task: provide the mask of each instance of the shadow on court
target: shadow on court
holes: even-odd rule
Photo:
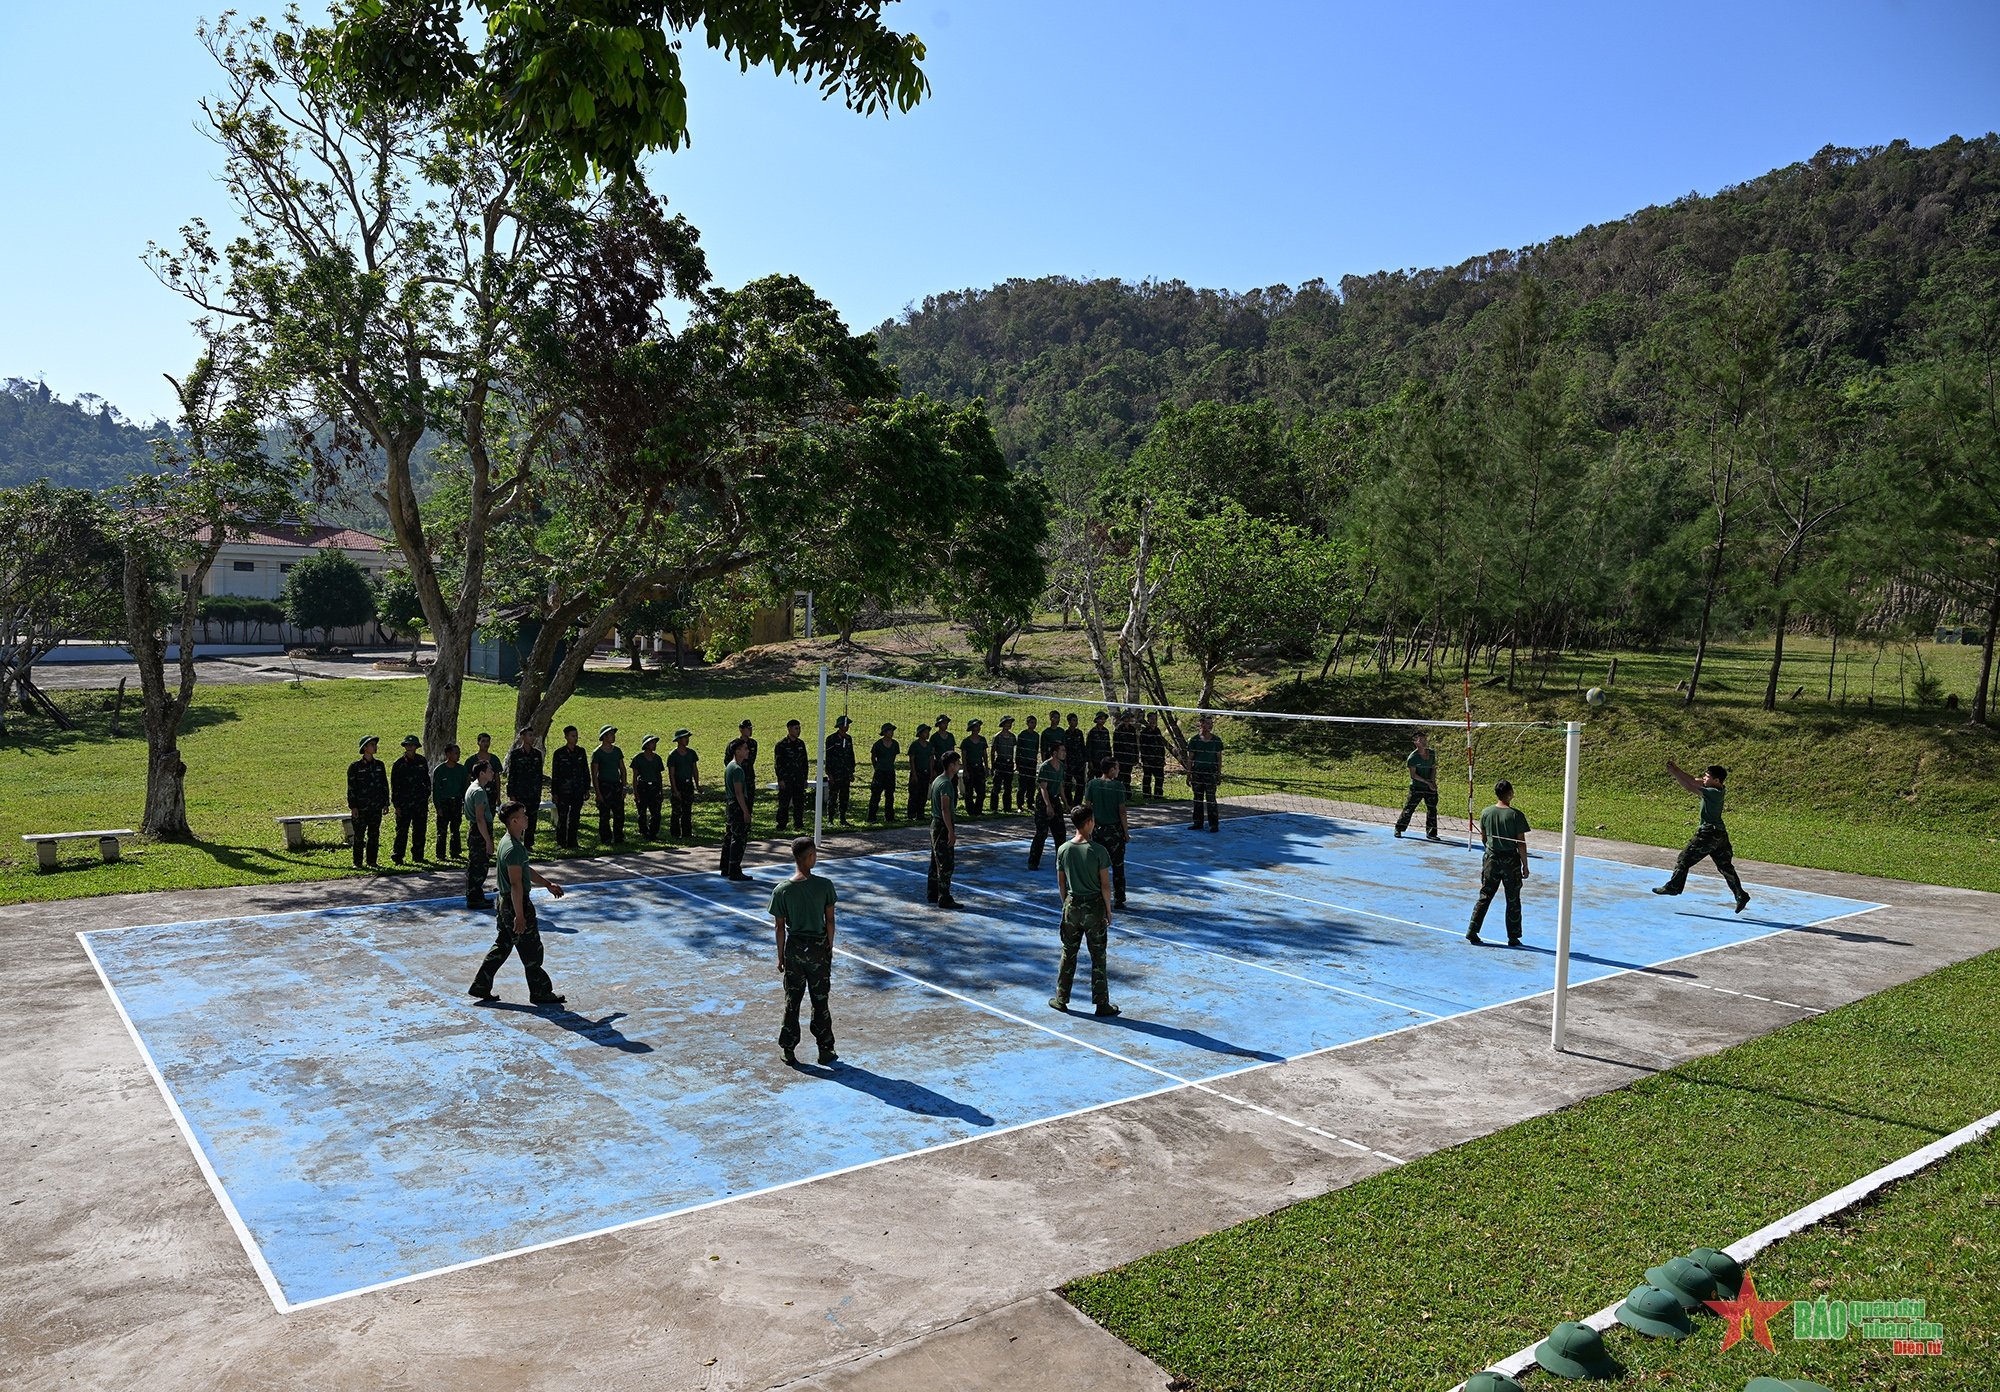
[[[1230,1043],[1198,1030],[1167,1025],[1126,1015],[1111,1017],[1100,1017],[1084,1012],[1072,1012],[1080,1019],[1092,1024],[1121,1029],[1183,1044],[1215,1053],[1265,1062],[1283,1062],[1284,1055]]]
[[[1771,920],[1722,914],[1712,914],[1682,910],[1678,916],[1707,919],[1719,922],[1744,924],[1776,930],[1786,930],[1833,937],[1845,942],[1860,943],[1874,943],[1898,946],[1913,946],[1909,941],[1826,925]]]
[[[994,1118],[976,1107],[958,1101],[909,1080],[889,1077],[845,1061],[831,1066],[801,1063],[794,1067],[800,1073],[840,1084],[898,1109],[919,1115],[956,1119],[975,1126],[988,1127],[996,1124]]]
[[[626,1012],[614,1012],[598,1020],[592,1020],[573,1011],[513,1002],[477,1002],[477,1008],[532,1015],[545,1018],[564,1029],[598,1045],[631,1054],[642,1054],[655,1052],[650,1044],[629,1038],[613,1027],[613,1022],[626,1016]]]

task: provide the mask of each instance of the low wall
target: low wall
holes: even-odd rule
[[[128,662],[133,659],[126,646],[113,644],[63,643],[43,657],[37,665],[91,663],[95,664]],[[194,649],[196,657],[217,657],[284,653],[285,647],[276,643],[252,643],[234,644],[197,642]],[[180,644],[167,645],[165,657],[169,661],[179,661]]]

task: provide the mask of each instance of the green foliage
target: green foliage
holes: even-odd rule
[[[123,482],[130,474],[144,471],[152,461],[151,437],[167,428],[162,422],[147,430],[127,420],[109,403],[89,393],[67,403],[41,383],[10,378],[0,383],[0,487],[19,486],[42,480],[73,488],[103,490]]]
[[[204,621],[228,626],[239,623],[250,624],[278,624],[285,621],[285,610],[282,604],[272,600],[234,595],[207,595],[200,599],[197,609],[198,616]]]
[[[848,0],[836,6],[800,0],[471,0],[482,20],[468,23],[460,0],[355,0],[314,55],[317,70],[363,100],[382,101],[428,110],[448,110],[469,129],[501,135],[525,161],[581,174],[596,168],[628,176],[648,151],[679,149],[689,138],[688,100],[679,51],[687,36],[698,36],[746,72],[755,67],[812,82],[859,113],[909,111],[928,91],[921,40],[883,25],[884,0]],[[468,32],[484,36],[477,47],[467,42]]]
[[[0,489],[0,731],[17,675],[24,674],[66,637],[108,637],[123,630],[122,576],[123,558],[115,537],[115,519],[101,500],[86,490],[58,488],[44,480],[26,487]]]
[[[414,637],[421,629],[423,616],[420,598],[414,583],[405,570],[389,570],[382,579],[374,597],[374,616],[383,626],[391,631]]]
[[[301,631],[321,631],[323,641],[326,631],[365,623],[376,614],[376,596],[363,571],[343,552],[327,547],[295,565],[287,578],[283,597],[286,620]]]

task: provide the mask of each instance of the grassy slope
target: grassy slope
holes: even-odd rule
[[[1073,1284],[1065,1293],[1084,1310],[1203,1392],[1287,1392],[1334,1387],[1439,1388],[1622,1296],[1651,1265],[1699,1245],[1720,1246],[2000,1106],[2000,1037],[1987,1024],[2000,979],[2000,954],[1990,954],[1815,1019],[1257,1220]],[[1893,1358],[1877,1345],[1778,1343],[1778,1357],[1741,1347],[1722,1357],[1719,1319],[1700,1319],[1696,1337],[1671,1349],[1621,1332],[1609,1338],[1616,1355],[1647,1370],[1636,1385],[1735,1392],[1755,1372],[1809,1377],[1837,1388],[1986,1387],[1972,1372],[2000,1357],[2000,1224],[2000,1164],[1991,1138],[1961,1160],[1845,1222],[1784,1245],[1756,1264],[1763,1297],[1923,1298],[1947,1329],[1948,1360]]]
[[[1673,685],[1687,670],[1684,656],[1625,655],[1609,706],[1588,709],[1575,689],[1603,677],[1605,658],[1576,657],[1539,698],[1475,690],[1481,720],[1587,718],[1582,830],[1626,841],[1675,846],[1688,833],[1690,804],[1660,772],[1664,757],[1732,766],[1730,821],[1739,856],[1987,889],[2000,888],[2000,737],[1946,713],[1897,708],[1895,655],[1871,673],[1869,650],[1842,659],[1847,706],[1824,702],[1825,648],[1795,642],[1784,690],[1815,679],[1817,695],[1768,715],[1758,709],[1765,650],[1723,647],[1711,653],[1709,697],[1684,710]],[[379,732],[387,748],[420,723],[424,686],[415,680],[199,688],[185,744],[195,844],[136,844],[123,864],[103,867],[88,848],[70,847],[59,872],[38,873],[23,832],[131,824],[143,797],[143,748],[137,735],[108,739],[108,693],[65,695],[84,728],[66,734],[24,717],[0,750],[0,902],[152,889],[318,878],[347,873],[347,853],[329,844],[288,853],[273,816],[339,807],[343,770],[359,732]],[[724,739],[747,714],[768,751],[789,716],[814,724],[813,683],[805,652],[781,652],[700,674],[592,672],[562,716],[589,731],[618,722],[628,756],[642,734],[689,725],[713,775]],[[1307,789],[1357,801],[1396,802],[1402,782],[1400,730],[1324,726],[1308,737],[1236,738],[1231,767],[1248,772],[1310,772]],[[1294,685],[1289,671],[1235,674],[1218,699],[1261,707],[1452,718],[1463,713],[1457,683],[1365,675]],[[1495,731],[1480,735],[1479,780],[1510,776],[1537,827],[1554,828],[1560,816],[1560,739]],[[893,674],[983,685],[957,636],[926,628],[862,635],[866,665]],[[1018,677],[1032,686],[1083,695],[1092,691],[1077,635],[1045,626],[1016,643]],[[865,748],[884,714],[905,728],[934,713],[929,698],[856,696],[857,743]],[[491,729],[505,748],[512,689],[468,683],[461,732]],[[1939,648],[1927,659],[1952,691],[1969,692],[1976,650]],[[1443,740],[1447,815],[1463,768],[1451,737]],[[719,836],[719,806],[705,805],[696,829],[707,840]],[[966,699],[956,709],[993,718],[998,702]],[[1195,691],[1192,673],[1173,668],[1175,690]],[[1872,678],[1876,707],[1861,703]]]

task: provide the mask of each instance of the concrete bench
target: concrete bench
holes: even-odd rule
[[[65,841],[96,839],[101,857],[108,864],[120,859],[120,838],[135,836],[132,829],[113,829],[50,834],[30,834],[22,836],[21,840],[34,844],[39,868],[52,869],[57,866],[59,844]]]
[[[331,813],[288,816],[274,819],[284,830],[287,849],[300,850],[305,848],[305,824],[310,823],[338,821],[341,825],[343,844],[352,844],[354,835],[352,815],[348,813]]]

